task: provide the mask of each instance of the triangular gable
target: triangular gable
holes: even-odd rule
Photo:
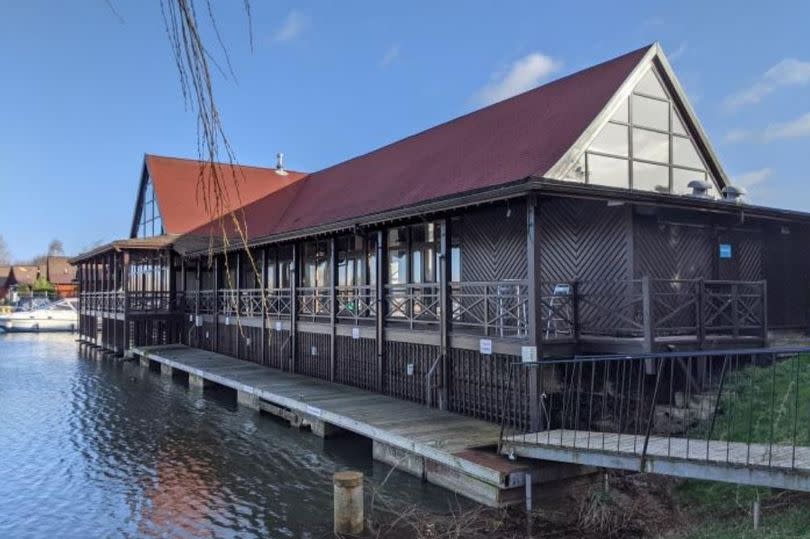
[[[640,61],[605,107],[572,147],[543,177],[551,179],[574,181],[616,187],[685,195],[689,190],[686,185],[693,180],[709,181],[715,187],[711,193],[715,197],[728,183],[727,178],[683,90],[659,45],[655,44]]]

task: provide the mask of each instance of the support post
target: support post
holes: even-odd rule
[[[123,302],[123,322],[124,326],[123,335],[123,341],[124,355],[126,356],[129,352],[131,336],[130,331],[129,311],[130,307],[129,282],[130,266],[130,255],[129,251],[123,251],[122,256],[122,280]]]
[[[219,289],[220,285],[219,264],[219,257],[215,254],[213,257],[213,272],[213,313],[212,317],[213,321],[213,340],[211,348],[212,351],[219,352]]]
[[[440,352],[441,356],[440,363],[441,367],[440,376],[439,409],[447,410],[449,385],[448,371],[449,349],[449,336],[451,315],[450,308],[450,283],[451,279],[450,248],[450,218],[444,218],[440,223],[439,283],[440,321]],[[429,379],[427,390],[431,390]],[[429,403],[430,396],[426,396]]]
[[[236,358],[242,358],[242,323],[240,310],[241,304],[242,273],[241,264],[242,255],[241,251],[237,251],[236,256],[235,281],[235,293],[231,296],[236,298],[234,303],[235,313],[235,322],[233,331],[236,333]]]
[[[654,345],[654,327],[651,283],[648,275],[644,275],[641,280],[642,286],[642,301],[643,319],[644,349],[645,352],[652,352]]]
[[[377,362],[375,386],[378,392],[383,392],[384,386],[385,326],[386,305],[385,290],[386,274],[385,270],[387,266],[385,259],[386,255],[386,250],[385,245],[386,237],[383,229],[377,231],[376,252],[376,333]]]
[[[705,282],[703,278],[698,280],[697,305],[697,335],[700,350],[704,348],[705,337],[706,333],[705,326]]]
[[[291,312],[290,327],[290,358],[289,367],[290,372],[295,372],[297,352],[298,352],[297,339],[297,320],[298,310],[297,291],[298,267],[298,257],[299,257],[297,245],[293,243],[292,248],[292,261],[290,271],[290,308]]]
[[[768,317],[767,294],[767,280],[761,280],[761,316],[762,330],[763,346],[768,346],[768,324],[769,326]]]
[[[539,240],[536,228],[536,217],[537,203],[535,194],[531,194],[527,197],[526,210],[526,242],[527,264],[528,310],[527,346],[536,347],[538,361],[542,360],[541,334],[542,336],[541,321],[538,298],[539,272],[537,261],[539,252],[538,247]],[[529,369],[529,417],[530,429],[535,432],[539,430],[541,425],[541,409],[540,405],[541,371],[538,364]]]
[[[337,280],[338,276],[337,265],[336,238],[333,236],[330,240],[330,381],[334,382],[336,373],[336,334],[337,312]]]
[[[267,332],[268,312],[267,297],[267,293],[269,286],[267,280],[267,269],[268,261],[267,248],[263,246],[261,253],[261,276],[258,283],[260,288],[262,326],[261,326],[260,361],[263,366],[267,361],[267,341],[268,337]]]

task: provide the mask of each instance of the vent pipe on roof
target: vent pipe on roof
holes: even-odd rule
[[[284,168],[283,164],[284,154],[280,152],[276,154],[277,160],[275,170],[276,174],[281,175],[287,175],[287,171]]]
[[[725,201],[737,204],[743,204],[743,197],[747,194],[746,190],[742,187],[732,186],[734,185],[729,185],[722,189],[723,198]]]
[[[698,198],[711,198],[709,194],[709,190],[711,189],[711,183],[701,180],[693,180],[686,185],[693,190],[690,196]]]

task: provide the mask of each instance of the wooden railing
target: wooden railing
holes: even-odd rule
[[[539,339],[545,342],[577,342],[582,339],[644,339],[648,348],[677,339],[691,340],[701,344],[708,339],[765,339],[767,335],[767,289],[765,281],[669,280],[643,278],[615,281],[540,282],[536,294]],[[171,294],[163,291],[133,292],[111,291],[82,293],[82,309],[112,312],[179,312],[222,315],[228,317],[261,317],[264,313],[273,318],[291,317],[293,303],[290,288],[275,289],[205,290]],[[507,339],[525,340],[529,334],[531,287],[526,280],[451,283],[448,290],[449,329],[455,333]],[[334,295],[331,287],[298,287],[295,299],[299,320],[327,323],[334,317],[337,323],[357,325],[374,323],[378,314],[376,287],[368,285],[334,287]],[[436,330],[442,318],[439,285],[435,283],[386,285],[382,313],[386,324],[418,330]]]
[[[450,301],[452,315],[451,320],[451,327],[454,332],[506,338],[525,338],[528,330],[528,318],[529,290],[526,280],[511,280],[499,282],[468,282],[451,284]]]

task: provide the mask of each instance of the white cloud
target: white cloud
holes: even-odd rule
[[[506,73],[499,73],[493,74],[491,82],[476,92],[472,100],[479,105],[488,105],[526,91],[538,85],[551,74],[557,71],[562,64],[556,60],[539,52],[534,52],[514,62]]]
[[[753,138],[754,134],[751,130],[743,129],[731,129],[724,135],[723,140],[729,143],[734,143],[749,140]]]
[[[731,129],[724,135],[723,139],[725,142],[732,143],[747,141],[770,142],[776,140],[794,138],[810,137],[810,113],[805,113],[797,118],[786,122],[769,124],[766,128],[754,130],[746,129]]]
[[[682,42],[672,53],[667,55],[668,59],[672,62],[674,62],[684,55],[688,50],[688,45],[686,42]]]
[[[769,141],[787,138],[797,138],[810,136],[810,113],[807,113],[791,121],[769,125],[765,130],[763,136],[764,140]]]
[[[734,184],[750,190],[753,187],[764,182],[773,175],[773,169],[766,167],[734,176]]]
[[[401,50],[399,44],[394,44],[388,49],[382,58],[380,62],[380,67],[387,67],[397,59],[400,55]]]
[[[288,14],[281,26],[275,33],[273,36],[273,40],[277,42],[287,42],[293,40],[298,37],[307,25],[308,21],[307,17],[299,11],[293,10],[288,13]]]
[[[805,85],[810,83],[810,63],[792,58],[782,60],[764,73],[756,83],[726,98],[725,105],[727,109],[736,109],[743,106],[759,103],[765,97],[782,87],[788,86]]]

